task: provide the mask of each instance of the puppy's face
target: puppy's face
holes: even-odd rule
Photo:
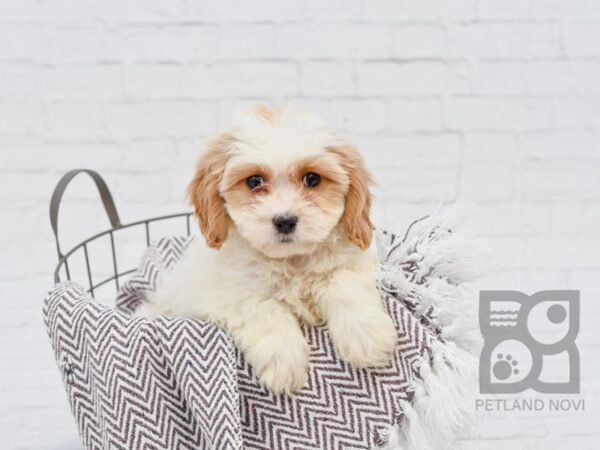
[[[230,226],[235,226],[248,243],[268,257],[277,258],[313,253],[339,224],[350,240],[363,249],[368,248],[373,230],[369,218],[370,196],[368,189],[370,177],[357,150],[342,140],[314,116],[295,106],[287,106],[278,109],[256,107],[239,116],[229,131],[210,141],[208,150],[199,161],[196,175],[189,188],[189,193],[208,245],[219,248],[225,240]]]
[[[349,183],[348,177],[335,154],[307,149],[304,156],[287,157],[277,161],[275,149],[270,149],[265,153],[272,156],[263,159],[257,157],[255,149],[246,148],[230,159],[226,165],[219,190],[225,201],[225,208],[241,235],[254,247],[270,257],[282,257],[313,252],[321,241],[326,239],[341,218]]]

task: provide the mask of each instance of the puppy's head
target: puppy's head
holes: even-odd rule
[[[369,217],[371,198],[369,187],[371,178],[357,149],[343,140],[315,116],[296,106],[291,104],[278,108],[259,106],[249,109],[237,117],[230,129],[209,141],[208,149],[199,160],[195,176],[187,190],[208,245],[218,249],[227,238],[229,228],[234,226],[250,245],[269,257],[278,258],[314,252],[337,225],[355,245],[365,250],[369,245],[372,235],[372,227]]]

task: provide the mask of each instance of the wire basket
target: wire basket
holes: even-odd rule
[[[387,234],[380,244],[384,257],[383,301],[399,333],[393,364],[383,370],[360,369],[339,359],[326,327],[309,327],[305,330],[315,359],[309,368],[309,383],[294,396],[278,397],[259,384],[256,374],[227,334],[213,323],[181,317],[158,317],[150,323],[144,318],[123,317],[135,308],[125,308],[107,308],[98,301],[101,286],[119,289],[120,279],[122,292],[143,301],[148,289],[166,267],[165,259],[174,260],[184,249],[180,245],[176,256],[169,245],[147,252],[135,269],[119,263],[127,248],[116,237],[129,229],[137,243],[147,248],[153,236],[163,238],[152,225],[172,219],[190,236],[190,213],[171,214],[122,225],[107,184],[95,171],[77,170],[67,173],[58,183],[51,200],[50,218],[59,257],[54,280],[78,278],[87,270],[88,290],[79,283],[61,283],[49,292],[44,304],[44,321],[84,445],[91,450],[109,441],[117,448],[251,448],[270,449],[275,442],[292,442],[303,448],[332,448],[334,442],[346,442],[354,448],[383,447],[390,436],[400,434],[432,448],[443,448],[468,421],[474,404],[470,400],[476,381],[476,359],[467,352],[475,346],[469,331],[475,326],[467,321],[446,335],[441,326],[451,327],[455,319],[475,317],[467,312],[474,305],[462,289],[447,289],[449,280],[470,281],[477,275],[476,249],[464,244],[471,242],[449,229],[447,219],[438,217],[408,231],[404,238],[409,244],[398,242],[400,235]],[[96,185],[112,228],[90,237],[63,254],[58,240],[57,219],[63,193],[72,179],[81,172],[88,174]],[[109,251],[100,256],[113,266],[100,277],[93,275],[97,264],[91,245],[102,237]],[[424,422],[434,429],[445,428],[440,442],[428,442],[429,435],[422,431]],[[73,258],[74,253],[82,253],[85,263],[80,265]],[[291,417],[287,411],[304,411]],[[402,286],[387,292],[385,287]],[[130,283],[122,278],[131,273]],[[449,402],[448,388],[454,397]]]
[[[66,280],[71,281],[71,271],[69,266],[70,258],[79,251],[83,251],[88,284],[87,292],[95,299],[95,290],[113,281],[118,292],[120,279],[134,272],[137,267],[129,267],[125,268],[119,267],[117,255],[119,250],[115,242],[115,237],[125,230],[139,227],[144,231],[146,247],[150,245],[151,239],[151,224],[167,220],[180,219],[185,235],[190,237],[190,222],[191,212],[172,214],[137,221],[126,224],[121,223],[112,195],[105,181],[97,172],[87,169],[76,169],[66,173],[57,184],[52,195],[50,205],[50,222],[55,239],[58,256],[58,263],[54,272],[54,280],[56,284]],[[98,189],[105,211],[111,224],[111,228],[91,236],[73,247],[65,253],[61,249],[58,234],[58,215],[63,195],[70,182],[80,173],[84,173],[90,176]],[[109,237],[112,265],[109,276],[102,275],[97,281],[90,264],[89,245],[105,236]]]

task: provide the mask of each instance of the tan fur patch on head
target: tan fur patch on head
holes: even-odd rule
[[[208,246],[219,249],[227,238],[230,220],[224,206],[224,201],[219,192],[219,184],[223,175],[224,168],[229,158],[227,149],[233,141],[233,136],[226,133],[217,136],[209,141],[207,151],[199,158],[195,175],[187,189],[188,197],[198,218],[201,231],[205,238]]]
[[[364,250],[369,247],[372,239],[373,230],[373,226],[370,220],[370,209],[372,201],[372,196],[368,187],[373,183],[371,173],[367,170],[362,157],[356,147],[350,144],[346,144],[340,146],[332,147],[328,150],[338,156],[349,177],[350,182],[346,196],[345,203],[345,208],[340,223],[348,239]]]
[[[258,117],[262,119],[267,122],[273,123],[275,120],[275,112],[274,108],[268,106],[263,104],[257,104],[254,109],[254,111]]]

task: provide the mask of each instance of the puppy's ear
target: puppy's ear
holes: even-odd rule
[[[233,139],[230,134],[224,133],[209,140],[207,150],[200,158],[197,164],[196,173],[187,190],[188,198],[193,207],[199,222],[201,231],[204,236],[208,246],[217,249],[221,247],[228,235],[229,217],[225,209],[224,201],[219,192],[218,186],[223,174],[224,168],[228,159],[227,148],[231,143]]]
[[[370,218],[370,210],[372,199],[369,187],[373,182],[370,172],[367,170],[362,157],[356,147],[350,144],[346,144],[341,146],[331,148],[331,151],[338,155],[345,170],[349,178],[349,187],[346,195],[344,212],[340,220],[340,223],[348,239],[362,249],[366,250],[370,245],[373,233],[373,228]]]

